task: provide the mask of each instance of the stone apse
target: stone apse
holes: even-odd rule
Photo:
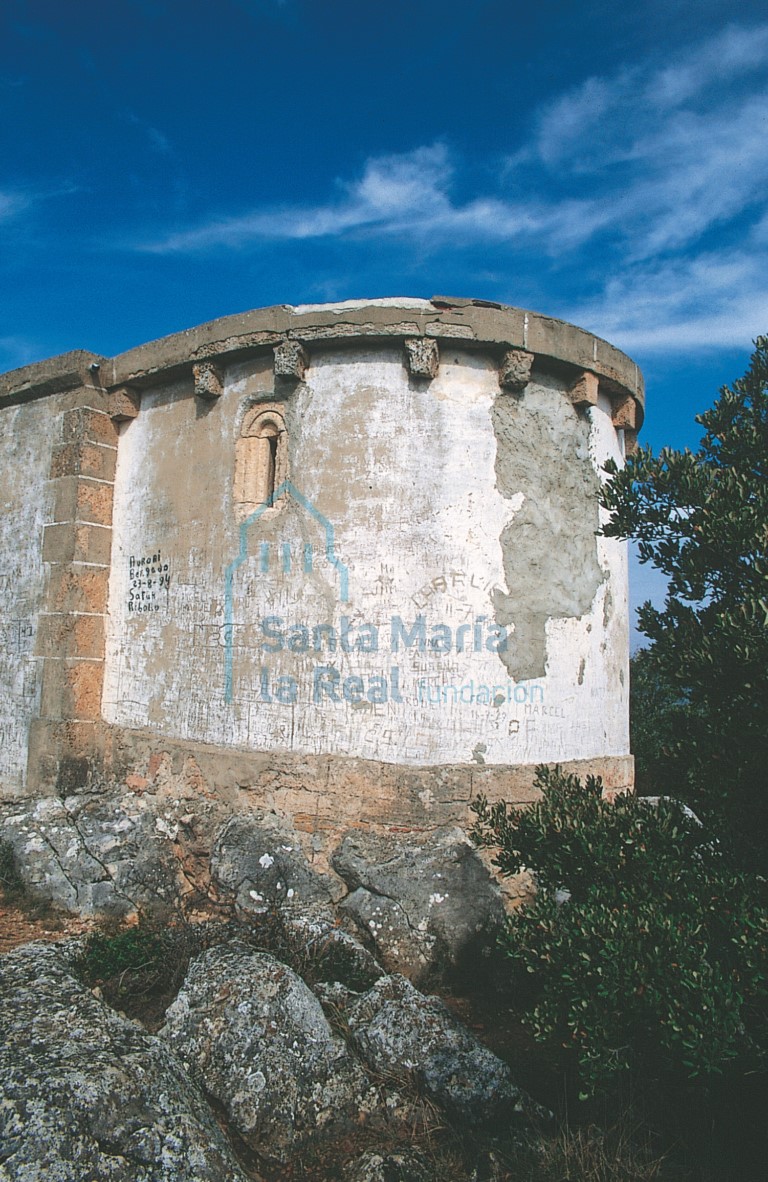
[[[621,790],[633,782],[628,733],[628,622],[626,545],[600,536],[602,464],[632,451],[643,414],[643,382],[635,364],[610,344],[564,322],[482,301],[436,297],[262,309],[214,321],[109,359],[79,350],[0,376],[0,797],[6,801],[81,792],[152,792],[158,779],[182,776],[200,791],[240,806],[273,808],[316,836],[351,826],[425,828],[465,819],[475,793],[528,801],[536,763],[557,762]]]

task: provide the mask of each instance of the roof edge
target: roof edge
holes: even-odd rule
[[[229,315],[141,345],[109,359],[80,349],[0,375],[0,404],[24,400],[86,384],[110,388],[123,385],[146,386],[199,360],[233,359],[292,340],[313,344],[349,343],[358,337],[373,340],[422,336],[496,350],[522,349],[542,359],[593,372],[614,391],[630,394],[637,403],[641,422],[644,408],[644,382],[637,364],[607,341],[572,324],[539,313],[486,300],[435,295],[430,300],[402,297],[312,305],[277,305]]]

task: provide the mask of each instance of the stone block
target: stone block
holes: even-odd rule
[[[69,658],[56,659],[48,658],[43,663],[41,702],[41,717],[51,719],[63,719],[72,720],[100,718],[104,663],[102,660]]]
[[[113,482],[116,465],[116,448],[101,444],[68,442],[53,449],[50,474],[52,478],[70,475],[82,475]]]
[[[76,407],[63,412],[61,438],[63,443],[78,443],[87,442],[117,447],[117,433],[109,414],[91,407]]]
[[[192,369],[196,396],[210,400],[218,399],[224,391],[224,375],[222,370],[211,362],[206,361],[193,364]]]
[[[515,393],[520,393],[524,390],[530,379],[532,364],[534,360],[534,354],[520,349],[514,349],[506,351],[499,367],[499,383],[502,389]]]
[[[407,368],[412,376],[432,379],[436,377],[439,369],[439,346],[435,339],[418,337],[406,339],[404,343],[405,347]]]
[[[138,416],[140,408],[140,394],[136,389],[129,386],[122,386],[111,390],[109,394],[109,416],[115,422],[129,421]]]
[[[309,366],[309,356],[303,345],[299,341],[289,340],[281,343],[274,348],[274,370],[275,376],[290,377],[302,381]]]
[[[109,566],[111,551],[111,540],[112,532],[110,527],[86,523],[66,522],[45,525],[43,537],[43,561],[51,563],[68,563],[73,561],[105,566]]]
[[[625,394],[617,397],[612,400],[612,419],[615,429],[630,430],[636,430],[636,404],[634,399],[630,394]]]
[[[106,612],[109,577],[109,570],[105,567],[75,564],[55,564],[50,567],[47,607],[53,612],[79,612],[99,614]]]
[[[106,526],[112,526],[113,487],[111,483],[80,476],[62,476],[56,482],[53,514],[54,522],[86,522]]]
[[[98,659],[103,659],[105,635],[104,616],[78,613],[45,613],[40,615],[36,639],[36,655],[47,657],[72,657]]]
[[[591,406],[597,406],[598,402],[599,384],[597,376],[590,371],[583,371],[571,385],[568,391],[569,397],[574,406],[578,407]]]
[[[28,776],[29,787],[45,796],[64,788],[80,792],[89,780],[88,769],[103,763],[104,740],[104,724],[98,719],[70,721],[36,717],[32,722],[30,730]],[[69,777],[70,785],[65,784]]]

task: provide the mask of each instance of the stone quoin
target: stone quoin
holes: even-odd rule
[[[598,496],[604,462],[631,452],[643,417],[643,383],[635,363],[605,341],[562,321],[485,301],[436,297],[261,309],[212,322],[108,358],[77,350],[0,376],[0,801],[120,788],[149,790],[162,769],[194,767],[200,791],[283,813],[319,842],[349,826],[425,828],[466,820],[473,795],[529,801],[535,764],[555,761],[619,790],[633,783],[628,728],[627,545],[601,536]]]

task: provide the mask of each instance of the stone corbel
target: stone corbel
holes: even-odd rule
[[[612,399],[612,421],[615,428],[627,431],[636,431],[636,403],[631,394],[625,394]]]
[[[597,376],[590,371],[583,371],[571,385],[568,391],[568,395],[574,406],[579,407],[595,406],[598,404],[599,382]]]
[[[522,349],[512,349],[505,352],[500,363],[498,373],[499,384],[502,390],[518,394],[522,393],[530,380],[534,354]]]
[[[274,347],[274,373],[276,377],[285,377],[300,381],[304,379],[306,372],[309,367],[309,356],[304,346],[299,341],[287,340]]]
[[[213,400],[218,398],[222,395],[224,388],[224,376],[222,370],[213,363],[208,361],[195,363],[192,367],[194,382],[195,395],[206,400]]]
[[[417,338],[409,338],[404,341],[407,368],[410,374],[415,377],[434,379],[437,375],[439,368],[439,347],[437,341],[431,338],[421,337]]]
[[[140,409],[140,392],[131,386],[122,386],[109,390],[107,412],[114,422],[129,421],[137,417]]]

